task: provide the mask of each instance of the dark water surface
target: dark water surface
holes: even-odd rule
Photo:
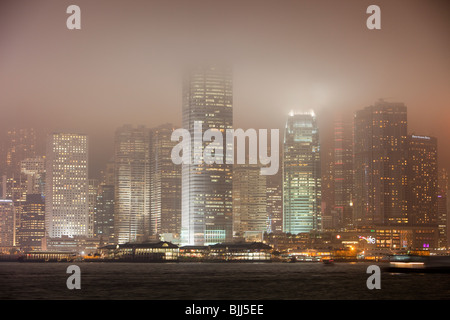
[[[329,266],[318,263],[81,263],[28,263],[2,262],[0,266],[0,299],[84,299],[91,300],[95,299],[200,300],[323,300],[345,299],[360,300],[375,299],[379,300],[392,299],[432,299],[437,300],[450,299],[450,274],[398,274],[381,272],[381,290],[369,290],[366,285],[366,280],[370,275],[365,272],[370,263],[338,263]],[[72,264],[78,265],[81,270],[81,290],[68,290],[65,281],[71,275],[66,273],[67,267]],[[377,264],[383,268],[384,264]]]

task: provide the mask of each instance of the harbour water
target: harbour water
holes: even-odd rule
[[[330,265],[319,263],[101,263],[97,262],[63,263],[34,263],[4,262],[0,265],[0,299],[25,299],[29,300],[42,299],[48,300],[75,299],[94,300],[98,299],[169,300],[321,300],[397,300],[426,299],[441,300],[450,299],[450,274],[393,273],[381,272],[381,290],[369,290],[365,284],[368,278],[367,267],[372,263],[337,263]],[[77,264],[81,270],[81,290],[67,290],[66,281],[70,274],[66,273],[67,267],[72,264]],[[385,266],[380,262],[380,268]]]

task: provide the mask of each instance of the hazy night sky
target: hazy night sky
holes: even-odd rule
[[[314,109],[318,116],[323,139],[327,137],[332,113],[342,109],[351,117],[353,111],[368,106],[380,98],[395,102],[404,102],[408,108],[408,129],[410,133],[437,136],[439,143],[440,165],[450,168],[450,1],[419,0],[389,1],[370,0],[286,1],[200,1],[192,0],[162,1],[120,1],[104,0],[40,1],[2,0],[0,6],[0,131],[15,127],[34,127],[48,130],[84,132],[90,135],[91,174],[95,174],[112,155],[113,135],[116,128],[124,124],[142,124],[152,127],[169,122],[179,126],[181,122],[181,66],[193,57],[209,57],[234,64],[234,123],[236,128],[283,128],[287,112]],[[71,3],[81,7],[81,30],[67,30],[66,25],[66,9]],[[381,7],[381,30],[367,30],[366,25],[366,9],[371,3]]]

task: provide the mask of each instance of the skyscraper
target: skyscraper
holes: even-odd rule
[[[449,179],[447,169],[441,168],[438,172],[438,177],[437,200],[438,219],[439,239],[439,247],[444,248],[449,247],[449,243],[448,212],[448,183]]]
[[[99,192],[99,183],[97,179],[89,179],[88,182],[88,197],[89,213],[88,234],[89,237],[93,237],[94,235],[95,213],[97,209],[97,200]]]
[[[335,118],[334,125],[334,136],[333,159],[333,175],[334,181],[333,185],[334,191],[334,204],[333,208],[337,215],[337,226],[342,227],[350,227],[353,222],[353,205],[352,201],[353,191],[353,133],[352,122],[347,119],[341,114]]]
[[[45,236],[45,206],[44,199],[40,193],[36,194],[27,194],[25,203],[22,206],[22,212],[19,227],[17,231],[16,241],[17,245],[21,247],[22,250],[38,250],[42,249],[42,243]]]
[[[112,244],[114,243],[114,185],[101,184],[99,187],[96,208],[94,212],[94,236],[101,238],[102,242]]]
[[[217,150],[216,157],[223,157],[223,164],[205,164],[203,160],[203,153],[206,143],[195,140],[194,127],[196,122],[202,125],[202,133],[209,129],[220,131],[225,138],[225,130],[233,128],[233,106],[232,73],[228,67],[216,66],[207,66],[190,69],[186,72],[183,84],[183,112],[182,127],[191,133],[191,145],[200,144],[201,150],[192,149],[191,158],[200,159],[200,163],[182,164],[182,244],[195,245],[214,244],[232,239],[232,164],[226,164],[224,150]]]
[[[392,103],[381,100],[372,105],[356,112],[354,120],[354,196],[353,200],[354,222],[356,226],[393,225],[408,222],[406,194],[407,190],[407,178],[406,174],[407,164],[406,158],[407,146],[407,107],[402,103]]]
[[[150,231],[150,156],[149,152],[150,146],[150,130],[144,126],[134,127],[129,124],[117,129],[115,136],[115,200],[114,233],[116,243],[120,244],[130,242],[143,241],[147,239]]]
[[[408,191],[407,195],[408,209],[408,221],[410,225],[422,225],[437,226],[438,220],[438,204],[437,200],[438,190],[438,184],[437,139],[433,137],[414,135],[408,135],[408,168],[407,172],[408,180]]]
[[[168,233],[179,236],[181,232],[181,167],[174,164],[171,158],[171,154],[172,148],[177,144],[171,140],[171,135],[174,130],[172,124],[165,124],[153,129],[151,137],[151,156],[150,160],[151,172],[151,233],[154,235]]]
[[[12,200],[8,200],[0,199],[0,246],[9,247],[15,246],[16,228],[14,204]]]
[[[83,134],[59,133],[53,133],[48,136],[47,146],[46,169],[45,204],[45,212],[46,230],[50,238],[62,237],[64,235],[71,237],[76,236],[88,236],[89,209],[88,204],[88,137]]]
[[[21,161],[21,171],[26,177],[27,190],[26,193],[29,194],[36,194],[40,193],[43,197],[45,193],[45,157],[36,157],[34,158],[28,158]]]
[[[290,114],[287,119],[284,138],[283,189],[283,226],[284,232],[295,234],[308,232],[321,229],[321,168],[320,155],[319,132],[315,115],[312,111],[311,113]]]
[[[267,205],[266,203],[267,212],[269,220],[269,233],[279,233],[283,232],[283,200],[282,193],[283,187],[282,176],[282,170],[279,170],[278,174],[266,176],[267,182],[266,195]],[[282,161],[279,162],[282,163]]]
[[[36,131],[32,128],[27,129],[15,129],[7,131],[6,156],[6,174],[8,178],[13,177],[20,175],[21,171],[21,161],[28,158],[32,158],[36,156]]]
[[[261,234],[261,239],[263,233],[268,231],[268,220],[266,192],[267,192],[267,185],[266,176],[260,174],[261,165],[255,164],[235,164],[233,171],[233,231],[235,235],[247,237],[252,234]]]

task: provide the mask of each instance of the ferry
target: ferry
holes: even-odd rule
[[[450,273],[450,256],[426,256],[404,255],[397,255],[390,258],[389,266],[386,271],[391,272],[408,272],[431,273],[433,272],[438,273]]]

